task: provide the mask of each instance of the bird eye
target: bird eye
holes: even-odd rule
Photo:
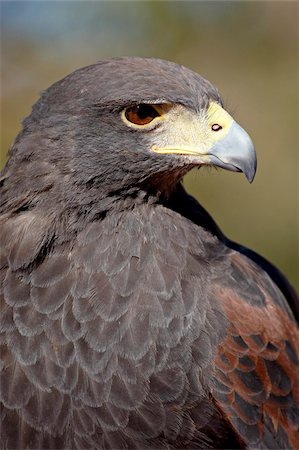
[[[216,123],[214,124],[213,124],[211,128],[212,128],[213,131],[220,131],[222,128],[222,126]]]
[[[160,115],[156,108],[152,105],[148,104],[141,104],[136,106],[130,107],[125,110],[125,116],[128,121],[136,125],[144,125],[148,124],[153,121],[154,118]]]

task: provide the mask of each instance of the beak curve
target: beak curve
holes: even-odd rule
[[[231,171],[243,172],[250,183],[253,181],[256,171],[257,163],[255,150],[252,142],[246,131],[234,121],[233,121],[228,132],[225,137],[218,141],[208,150],[207,155],[209,155],[209,159],[212,164]]]

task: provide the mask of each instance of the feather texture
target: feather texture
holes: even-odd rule
[[[244,439],[257,446],[270,443],[271,429],[264,433],[257,426],[263,414],[270,414],[270,422],[277,430],[280,410],[290,422],[295,419],[298,403],[292,392],[295,381],[292,371],[298,363],[292,335],[282,342],[287,330],[293,327],[288,310],[279,314],[281,299],[275,308],[270,295],[280,295],[269,279],[262,278],[252,263],[226,249],[216,238],[212,238],[189,221],[162,207],[148,209],[145,205],[129,213],[121,213],[113,228],[108,217],[102,222],[92,223],[70,244],[53,248],[50,255],[24,276],[10,268],[6,269],[4,286],[5,324],[10,314],[10,326],[6,325],[6,356],[2,378],[1,400],[11,413],[18,415],[22,425],[14,435],[8,434],[6,448],[18,448],[18,442],[23,442],[22,430],[30,426],[31,433],[44,436],[43,447],[49,436],[63,447],[75,448],[86,438],[91,446],[108,448],[109,442],[118,442],[125,447],[133,440],[138,448],[151,442],[160,448],[167,448],[167,441],[195,443],[213,415],[213,406],[208,404],[208,392],[214,393],[220,409],[227,414],[232,425]],[[275,315],[284,314],[285,319],[267,323],[267,332],[272,340],[265,340],[265,319],[263,315],[270,307]],[[207,403],[205,418],[194,420],[196,410]],[[239,284],[238,262],[248,274]],[[223,270],[230,274],[230,291],[223,282]],[[161,245],[160,231],[169,244]],[[287,341],[289,357],[283,352]],[[203,239],[208,239],[209,246],[203,246]],[[137,228],[140,234],[138,240],[134,232]],[[257,293],[257,282],[263,294]],[[106,244],[112,242],[113,252]],[[215,262],[212,267],[207,260]],[[259,358],[264,358],[262,367]]]

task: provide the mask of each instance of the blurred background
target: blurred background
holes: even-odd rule
[[[107,57],[126,55],[150,56],[168,59],[187,66],[198,72],[218,87],[228,110],[253,138],[258,156],[258,171],[253,184],[249,185],[243,175],[223,171],[206,170],[192,171],[184,180],[185,187],[208,209],[228,237],[259,252],[278,266],[299,289],[299,246],[298,239],[299,221],[298,184],[299,180],[298,155],[298,116],[299,44],[297,22],[299,3],[295,1],[250,2],[126,1],[78,1],[74,2],[62,1],[1,1],[1,10],[1,166],[5,163],[7,150],[21,127],[21,120],[30,113],[32,104],[37,100],[39,93],[55,81],[77,68]]]

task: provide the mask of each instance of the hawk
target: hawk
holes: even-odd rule
[[[207,212],[182,188],[181,179],[193,167],[214,166],[244,174],[251,183],[256,169],[256,155],[251,139],[224,109],[218,91],[205,79],[185,67],[162,60],[146,58],[119,58],[102,61],[76,71],[44,91],[11,148],[8,161],[2,173],[0,217],[1,231],[1,449],[192,449],[299,448],[299,359],[298,300],[294,291],[282,274],[261,256],[227,239]]]

